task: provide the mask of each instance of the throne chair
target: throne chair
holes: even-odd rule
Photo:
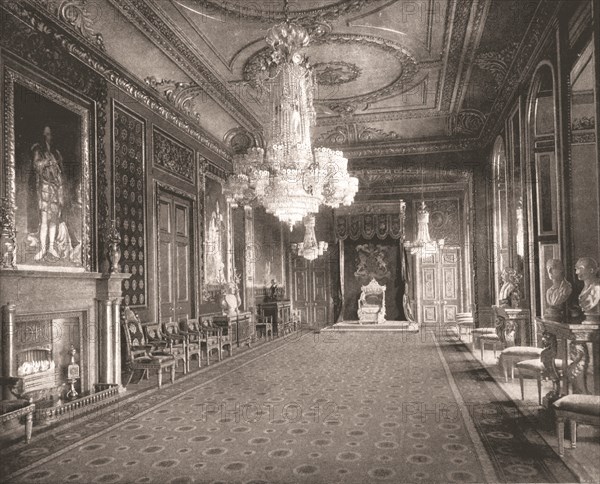
[[[381,286],[373,277],[367,286],[362,286],[361,293],[358,304],[358,312],[359,324],[368,323],[373,323],[380,324],[385,322],[385,296],[386,286]]]

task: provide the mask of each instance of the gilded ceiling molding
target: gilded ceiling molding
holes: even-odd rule
[[[180,82],[172,80],[158,80],[153,76],[144,79],[145,83],[160,93],[170,102],[189,116],[199,121],[201,118],[200,114],[193,109],[193,102],[195,98],[203,94],[204,90],[194,82]]]
[[[398,133],[391,131],[387,132],[378,128],[360,125],[354,123],[350,124],[342,125],[337,126],[331,130],[318,136],[315,142],[316,146],[342,146],[353,145],[363,143],[374,143],[395,140],[399,137]]]
[[[312,39],[312,45],[353,45],[374,47],[381,51],[391,55],[398,61],[400,74],[393,82],[384,87],[368,93],[360,95],[326,100],[315,100],[315,104],[330,105],[347,105],[356,106],[363,105],[406,92],[413,87],[412,82],[418,72],[417,60],[409,51],[399,44],[379,37],[360,34],[332,34]],[[249,57],[243,68],[243,80],[255,86],[269,65],[271,53],[270,47],[265,47]]]
[[[5,9],[32,28],[50,36],[57,41],[74,57],[84,64],[88,66],[114,85],[163,118],[191,136],[204,146],[226,161],[231,162],[231,153],[219,142],[212,138],[209,134],[201,132],[183,116],[165,106],[163,102],[151,95],[147,87],[121,73],[110,58],[104,53],[92,53],[79,42],[56,30],[44,19],[40,18],[39,14],[31,10],[26,4],[19,2],[8,2],[1,4]]]
[[[447,35],[444,41],[444,45],[448,46],[448,53],[444,78],[440,81],[443,85],[440,96],[440,109],[443,111],[449,111],[452,101],[452,97],[458,81],[459,72],[464,44],[467,34],[472,5],[472,0],[456,0],[454,12],[454,16],[448,15],[446,30]],[[482,2],[480,2],[477,7],[482,9]],[[448,23],[453,27],[450,30]]]
[[[146,0],[109,0],[129,21],[149,37],[157,47],[161,50],[176,64],[185,71],[212,97],[231,115],[240,122],[253,129],[261,130],[261,123],[239,100],[223,82],[201,61],[187,41],[183,40],[179,34],[175,32],[164,16],[159,14]]]
[[[503,114],[510,106],[509,104],[521,81],[530,71],[539,60],[536,55],[536,51],[543,48],[542,41],[550,30],[554,28],[552,20],[562,2],[544,2],[539,3],[533,18],[524,35],[523,40],[518,49],[514,60],[511,64],[504,83],[496,96],[480,137],[482,147],[491,144],[499,130],[497,126],[504,119]]]
[[[478,0],[475,6],[475,11],[471,25],[466,34],[464,42],[465,46],[464,51],[464,55],[461,57],[460,64],[465,67],[457,73],[456,83],[457,91],[454,103],[449,104],[453,111],[461,107],[463,100],[463,96],[469,84],[469,77],[472,71],[472,66],[476,53],[476,49],[480,42],[483,31],[485,27],[485,23],[491,2],[483,0]]]
[[[499,51],[491,51],[478,53],[475,59],[475,64],[481,69],[490,73],[494,79],[495,83],[498,88],[501,86],[507,75],[509,67],[519,46],[518,42],[512,42]]]
[[[101,34],[96,33],[93,29],[93,23],[92,16],[88,9],[86,0],[33,0],[38,4],[67,24],[81,36],[90,41],[94,45],[102,50],[105,50],[104,40]]]
[[[253,2],[241,2],[237,4],[233,2],[219,2],[212,0],[190,0],[190,4],[195,4],[200,10],[212,15],[219,14],[226,17],[240,19],[245,19],[258,22],[271,24],[284,21],[286,17],[283,8],[277,11],[273,8],[261,9],[256,7],[257,3]],[[373,0],[340,0],[333,4],[302,10],[290,10],[289,15],[290,19],[297,23],[305,24],[312,24],[327,23],[335,20],[341,16],[360,11],[366,6],[373,2]],[[262,2],[272,7],[274,2]]]
[[[362,70],[355,64],[342,61],[319,62],[312,66],[317,80],[317,84],[330,86],[339,85],[355,81],[360,75]]]
[[[481,131],[485,122],[485,115],[480,111],[473,109],[461,111],[455,114],[451,114],[448,118],[448,134],[451,136],[459,135],[477,137]]]
[[[399,155],[418,154],[463,151],[469,151],[478,149],[479,145],[478,140],[473,138],[463,138],[459,140],[423,141],[400,141],[383,143],[382,145],[364,146],[344,146],[343,151],[345,156],[350,159],[361,158],[375,158]]]

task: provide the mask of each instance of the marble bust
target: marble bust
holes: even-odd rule
[[[583,323],[597,324],[600,323],[600,278],[598,275],[598,263],[595,259],[588,257],[583,257],[578,260],[576,264],[576,274],[579,280],[584,282],[584,286],[579,296],[578,300],[585,317]]]
[[[565,313],[564,306],[572,292],[572,286],[565,278],[565,269],[563,263],[558,259],[549,259],[546,264],[546,269],[548,276],[552,282],[552,286],[547,289],[546,294],[546,316],[550,319],[563,320]]]
[[[519,287],[520,277],[516,270],[508,267],[503,270],[501,275],[502,283],[499,293],[499,306],[505,308],[518,308],[520,304],[520,294]]]

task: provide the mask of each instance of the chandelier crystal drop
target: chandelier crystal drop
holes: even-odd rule
[[[443,250],[445,243],[445,239],[433,240],[431,239],[429,231],[429,211],[427,208],[424,200],[422,200],[420,208],[417,211],[417,237],[415,241],[405,243],[405,246],[410,249],[411,254],[419,254],[424,255],[438,252],[438,250]]]
[[[267,211],[291,227],[308,215],[316,213],[321,204],[334,208],[352,203],[358,190],[358,179],[350,176],[347,170],[348,161],[341,152],[322,147],[313,150],[310,132],[316,121],[314,102],[315,79],[307,57],[300,52],[309,44],[310,38],[306,28],[287,20],[269,29],[265,42],[271,47],[270,55],[264,62],[260,77],[257,81],[261,89],[268,94],[268,106],[269,122],[266,128],[266,149],[255,147],[234,158],[234,172],[224,185],[224,192],[232,205],[249,204],[255,201],[264,206]],[[289,6],[286,0],[285,5],[286,19],[289,10]]]
[[[293,252],[299,256],[304,258],[310,261],[314,260],[325,253],[328,249],[328,243],[323,241],[317,241],[315,230],[315,218],[313,215],[309,215],[304,219],[305,233],[303,242],[291,245]]]

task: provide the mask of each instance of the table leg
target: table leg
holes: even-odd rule
[[[562,387],[560,390],[560,396],[569,395],[569,385],[568,366],[569,344],[569,339],[562,339],[562,361],[563,365],[562,383]]]

